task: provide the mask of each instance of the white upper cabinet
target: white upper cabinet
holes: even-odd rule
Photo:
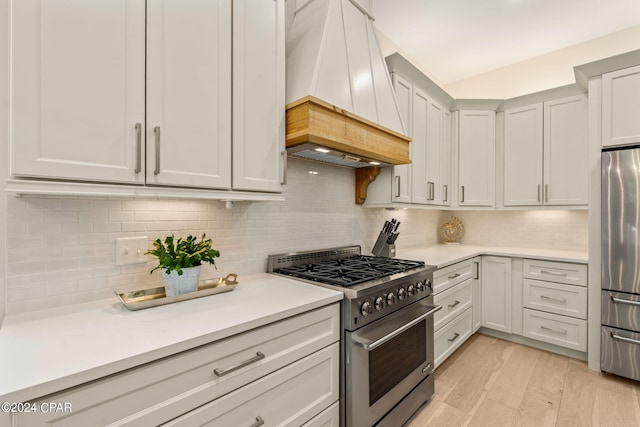
[[[284,0],[233,0],[233,189],[271,192],[281,192],[286,181],[285,120],[285,59],[284,24]]]
[[[426,94],[414,87],[413,94],[413,102],[411,156],[412,164],[412,203],[421,204],[426,204],[430,199],[430,192],[431,188],[428,182],[428,177],[427,170],[428,164],[427,160],[429,139],[431,127],[429,122],[429,118],[431,103]]]
[[[412,136],[413,95],[413,88],[412,84],[395,73],[392,73],[392,81],[402,121],[405,129],[407,130],[408,136]],[[393,166],[392,191],[391,197],[393,202],[411,203],[411,182],[412,164],[403,165]],[[410,143],[410,155],[413,160],[414,153],[415,142]]]
[[[195,0],[148,1],[147,13],[147,184],[178,185],[193,187],[231,188],[231,47],[231,0],[213,1]]]
[[[73,179],[144,184],[145,70],[145,0],[100,0],[85,2],[32,0],[12,2],[11,13],[11,174],[18,176]]]
[[[620,146],[640,143],[640,66],[636,66],[609,73],[603,74],[602,79],[602,143],[603,147]]]
[[[566,206],[587,204],[587,123],[588,117],[586,96],[579,95],[518,108],[505,110],[504,184],[504,206]]]
[[[531,205],[539,205],[542,199],[543,127],[543,111],[542,104],[535,105],[507,110],[505,112],[504,184],[504,206]]]
[[[495,111],[485,110],[460,110],[458,120],[458,206],[494,206],[495,200]]]
[[[267,193],[282,192],[285,177],[284,136],[285,129],[284,86],[284,0],[149,0],[41,1],[13,1],[11,11],[11,175],[21,178],[46,178],[56,180],[149,185],[148,191],[158,192],[161,186],[199,189],[246,190]],[[98,185],[93,193],[103,194]]]
[[[579,95],[543,103],[544,105],[544,204],[557,206],[572,205],[588,205],[588,104],[586,95]]]
[[[449,194],[451,159],[451,111],[434,100],[429,94],[396,73],[392,73],[391,76],[402,121],[412,140],[410,146],[411,165],[392,166],[392,173],[383,169],[380,176],[369,188],[368,200],[375,200],[374,204],[394,202],[424,205],[449,205]],[[377,181],[386,180],[385,189]],[[389,186],[391,189],[389,197]]]

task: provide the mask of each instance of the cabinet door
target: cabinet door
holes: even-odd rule
[[[145,59],[145,0],[48,1],[12,1],[11,12],[11,171],[12,175],[92,181],[144,183],[143,159]]]
[[[233,0],[233,185],[233,189],[272,192],[281,192],[286,179],[285,123],[285,79],[284,0]]]
[[[529,106],[505,110],[504,163],[504,206],[533,206],[542,204],[543,138],[543,112],[542,103]]]
[[[231,0],[149,0],[147,10],[147,173],[147,184],[218,188],[231,188]]]
[[[478,257],[473,259],[474,276],[472,284],[472,301],[473,323],[473,332],[475,333],[482,325],[482,285],[480,269],[481,258]]]
[[[483,256],[481,272],[482,274],[482,326],[507,333],[511,333],[511,258]]]
[[[588,205],[588,115],[587,96],[581,95],[544,103],[544,205]]]
[[[451,167],[452,169],[451,158],[452,128],[452,112],[445,108],[443,111],[442,124],[442,136],[440,154],[440,186],[435,190],[436,200],[440,202],[439,204],[446,206],[450,205]]]
[[[413,88],[411,83],[394,73],[392,76],[392,80],[401,118],[408,136],[412,136],[412,112]],[[393,166],[392,195],[392,201],[396,202],[411,203],[411,178],[412,164]],[[410,145],[411,154],[411,158],[414,159],[413,149],[415,145],[413,141]]]
[[[430,100],[429,104],[428,125],[428,132],[426,158],[426,172],[428,199],[429,204],[441,205],[443,196],[441,179],[441,172],[443,136],[443,124],[444,108],[440,105]]]
[[[602,75],[602,143],[603,147],[635,144],[640,143],[640,66],[633,67]]]
[[[459,147],[458,151],[459,201],[460,206],[494,206],[495,166],[495,111],[474,111],[468,110],[459,112]]]
[[[412,132],[411,153],[412,167],[411,202],[417,204],[426,204],[430,198],[429,185],[427,175],[427,147],[430,128],[429,129],[430,100],[424,93],[414,87],[413,96]]]

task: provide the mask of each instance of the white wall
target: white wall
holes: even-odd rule
[[[537,57],[457,82],[452,82],[444,85],[434,80],[427,69],[421,67],[396,45],[383,35],[379,35],[380,42],[384,55],[387,56],[397,51],[437,83],[454,98],[461,99],[507,99],[569,84],[575,83],[573,67],[634,50],[640,49],[640,25],[635,27]]]

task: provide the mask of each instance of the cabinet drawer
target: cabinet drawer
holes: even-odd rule
[[[523,274],[524,278],[581,286],[587,286],[587,265],[583,264],[563,263],[559,262],[525,259],[523,263]]]
[[[439,269],[434,272],[433,289],[434,295],[444,291],[449,288],[470,278],[474,277],[473,260],[469,260],[458,263]]]
[[[587,288],[585,287],[539,281],[528,279],[524,279],[523,300],[523,306],[529,308],[557,314],[570,316],[583,319],[586,319],[587,311]]]
[[[470,337],[472,333],[472,310],[468,309],[450,322],[435,333],[434,342],[435,367],[436,368]]]
[[[473,279],[467,279],[467,280],[452,287],[441,293],[434,296],[434,304],[443,308],[434,314],[434,330],[437,331],[455,317],[471,306],[472,288]]]
[[[614,292],[603,290],[601,301],[602,324],[619,328],[640,331],[640,295]]]
[[[533,339],[580,351],[585,352],[587,348],[587,321],[559,315],[528,309],[523,309],[523,336]]]
[[[43,398],[41,402],[73,402],[73,414],[57,413],[17,414],[19,426],[55,425],[60,422],[67,426],[105,425],[112,423],[122,426],[139,426],[156,425],[174,418],[178,414],[182,414],[271,373],[339,340],[339,303],[277,322],[135,368]],[[244,365],[234,371],[228,368]]]
[[[601,370],[607,372],[615,374],[640,381],[640,333],[634,332],[602,326],[601,331]]]
[[[339,399],[339,342],[332,345],[272,374],[181,416],[164,425],[190,427],[196,425],[221,426],[219,427],[259,425],[259,420],[263,420],[266,426],[300,426]]]

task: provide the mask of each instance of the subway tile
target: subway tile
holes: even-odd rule
[[[63,211],[50,210],[43,212],[45,213],[44,218],[44,222],[49,223],[69,223],[78,221],[78,213],[74,211]]]
[[[94,209],[94,200],[84,200],[66,199],[62,199],[61,204],[61,210],[86,211],[90,211]]]

